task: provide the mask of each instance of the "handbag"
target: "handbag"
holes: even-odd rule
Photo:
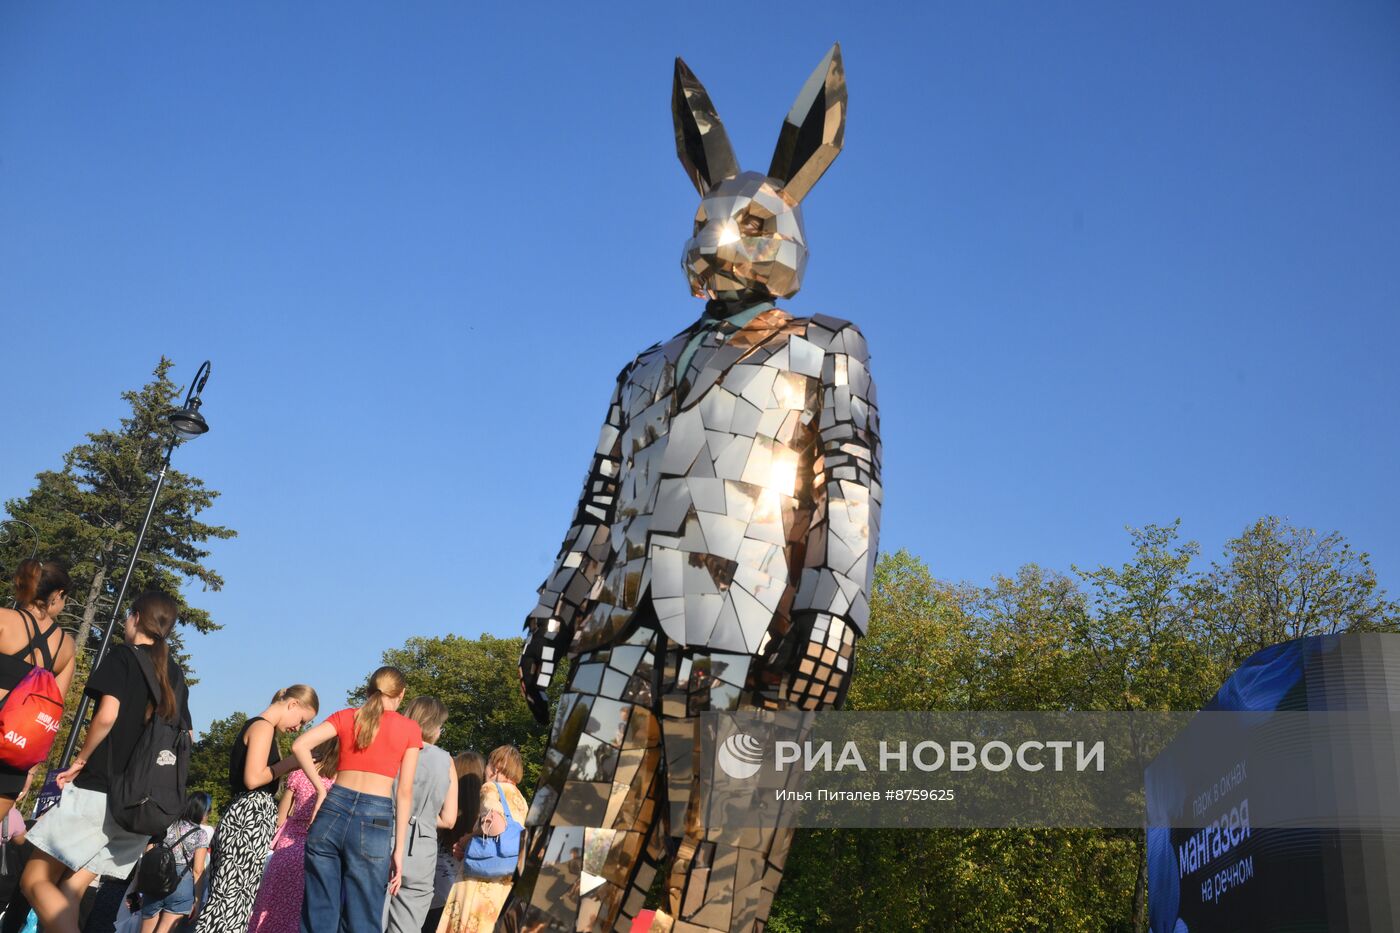
[[[498,782],[494,782],[506,821],[506,828],[496,837],[473,836],[465,850],[462,873],[469,878],[500,878],[513,875],[516,870],[524,828],[513,816]]]

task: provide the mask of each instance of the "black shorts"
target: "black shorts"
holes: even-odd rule
[[[0,764],[0,799],[15,801],[23,790],[26,778],[28,774],[28,769],[18,770],[6,765]]]

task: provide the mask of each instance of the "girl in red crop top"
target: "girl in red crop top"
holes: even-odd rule
[[[295,739],[292,751],[317,793],[316,807],[305,843],[305,885],[302,912],[302,933],[336,933],[341,930],[380,930],[386,889],[391,896],[398,892],[412,800],[413,779],[423,742],[418,724],[396,712],[405,695],[405,676],[395,667],[381,667],[370,677],[363,707],[341,710]],[[340,758],[335,784],[327,791],[319,780],[311,750],[333,737],[340,739]]]
[[[410,748],[421,749],[423,745],[420,728],[415,721],[392,710],[381,713],[378,733],[370,747],[362,749],[355,748],[357,709],[343,709],[327,718],[327,722],[334,727],[342,749],[340,771],[355,770],[386,776],[392,780],[397,776],[406,750]]]

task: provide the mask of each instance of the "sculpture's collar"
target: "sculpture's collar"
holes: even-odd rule
[[[775,307],[774,301],[769,300],[746,302],[729,302],[718,300],[709,300],[700,323],[712,326],[716,323],[725,323],[741,329],[760,314]]]

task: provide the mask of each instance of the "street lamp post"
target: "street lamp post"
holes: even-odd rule
[[[123,601],[162,488],[174,448],[179,440],[196,437],[208,431],[208,424],[199,411],[202,403],[200,396],[210,373],[210,361],[204,361],[190,386],[183,407],[167,416],[174,432],[166,448],[146,512],[136,538],[125,573],[115,599],[112,616],[105,628],[92,668],[96,669],[107,653],[112,635],[120,616]],[[75,751],[77,739],[89,706],[89,697],[84,693],[80,699],[66,743],[59,767],[61,771],[69,767]]]

